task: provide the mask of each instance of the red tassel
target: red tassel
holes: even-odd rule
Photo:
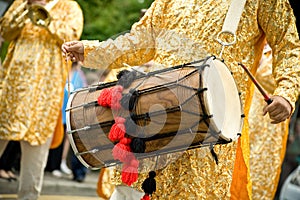
[[[121,117],[115,117],[114,121],[115,119],[115,123],[122,124],[124,124],[126,120],[125,118]]]
[[[132,185],[132,183],[136,182],[138,178],[138,166],[139,162],[135,159],[133,159],[130,163],[129,165],[125,163],[124,163],[122,171],[122,182],[130,186]]]
[[[112,154],[114,159],[116,160],[120,160],[121,162],[125,162],[130,156],[131,153],[132,155],[132,152],[130,152],[130,146],[125,145],[121,143],[117,143],[119,144],[116,144],[112,150]]]
[[[130,144],[132,140],[133,139],[127,138],[129,137],[125,137],[123,138],[118,142],[125,145],[129,147],[130,149]],[[130,150],[131,152],[131,149]]]
[[[130,154],[131,157],[127,159],[131,160],[129,161],[131,162],[128,162],[125,164],[136,168],[137,169],[138,169],[139,163],[139,161],[135,158],[133,153]]]
[[[122,97],[122,95],[123,87],[119,85],[115,86],[112,90],[112,94],[111,107],[113,110],[119,110],[121,107],[120,101]]]
[[[149,194],[145,194],[141,199],[142,200],[150,200],[150,198]]]
[[[111,141],[116,142],[114,141],[118,141],[125,137],[125,135],[126,129],[124,124],[125,120],[125,119],[121,117],[117,117],[115,118],[115,122],[112,126],[109,133],[108,137]]]
[[[137,181],[138,177],[138,172],[135,168],[131,167],[128,167],[126,170],[126,172],[122,172],[122,182],[128,185],[129,186],[130,186],[135,182]]]
[[[98,104],[104,107],[111,107],[112,95],[112,89],[110,88],[106,88],[102,90],[98,98]]]
[[[113,143],[119,141],[112,150],[112,154],[115,160],[119,160],[123,162],[122,175],[122,182],[130,186],[133,183],[137,181],[138,177],[138,170],[139,162],[131,151],[130,145],[131,139],[125,137],[126,131],[125,123],[125,119],[121,117],[115,117],[115,122],[111,128],[108,137]],[[112,110],[119,110],[121,107],[120,101],[122,97],[123,87],[118,85],[110,89],[108,88],[102,90],[98,98],[98,104],[105,107],[111,107]]]

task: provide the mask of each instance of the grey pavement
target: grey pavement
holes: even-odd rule
[[[99,170],[88,171],[88,172],[84,181],[80,183],[72,180],[72,176],[64,175],[61,177],[57,177],[53,176],[51,172],[45,172],[42,191],[41,195],[41,200],[49,200],[53,199],[57,200],[64,199],[76,200],[83,199],[97,199],[102,200],[98,196],[96,191],[97,187],[97,183],[99,174]],[[0,179],[0,199],[15,199],[17,191],[18,185],[18,181],[13,181],[13,182],[2,179]]]

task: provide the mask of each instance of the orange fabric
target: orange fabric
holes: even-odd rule
[[[57,148],[63,141],[64,137],[64,128],[63,124],[62,113],[61,109],[60,110],[59,111],[59,115],[58,117],[56,126],[54,132],[52,142],[50,148],[51,149]],[[70,61],[66,61],[68,62],[62,64],[66,65],[66,73],[64,73],[64,80],[66,80],[69,75],[69,72],[72,66],[72,64]],[[62,88],[63,88],[61,95],[60,108],[63,106],[64,90],[64,88],[65,84],[62,84]]]
[[[242,131],[242,136],[238,140],[236,152],[236,157],[235,161],[231,187],[230,189],[231,195],[230,200],[252,200],[252,184],[250,176],[250,154],[249,133],[249,129],[248,116],[253,95],[254,90],[254,86],[250,80],[248,82],[250,88],[249,92],[246,96],[245,100],[244,111],[245,116]]]
[[[52,142],[50,148],[51,149],[57,148],[57,147],[62,143],[64,135],[64,129],[62,121],[62,113],[60,112],[55,129],[53,136]]]
[[[238,141],[236,153],[235,165],[234,166],[233,178],[230,190],[231,194],[230,200],[247,200],[249,199],[248,188],[247,190],[248,178],[248,173],[247,175],[248,170],[243,157],[243,154],[241,146],[241,138],[239,138]]]
[[[99,197],[106,199],[109,199],[109,197],[104,194],[102,186],[103,186],[102,183],[104,171],[106,169],[102,168],[100,171],[97,184],[97,190],[96,190]]]

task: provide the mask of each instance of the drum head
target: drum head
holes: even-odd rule
[[[211,121],[212,125],[216,131],[220,133],[220,137],[228,141],[232,140],[236,140],[241,132],[241,128],[243,122],[241,101],[237,87],[233,77],[231,73],[225,64],[221,61],[212,57],[208,62],[209,66],[210,67],[206,67],[203,73],[203,86],[208,88],[207,92],[204,95],[206,106],[210,115],[214,115]]]

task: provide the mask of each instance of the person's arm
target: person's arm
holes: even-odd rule
[[[263,1],[261,0],[258,12],[258,20],[259,24],[264,32],[268,43],[271,46],[273,54],[273,75],[277,86],[275,90],[273,95],[282,97],[289,102],[292,110],[294,109],[295,103],[299,94],[300,82],[300,44],[297,31],[295,24],[295,19],[291,8],[287,0],[275,0]]]
[[[59,41],[60,45],[65,41],[77,40],[80,39],[81,33],[82,35],[84,20],[83,13],[80,7],[76,1],[70,0],[64,0],[55,5],[53,9],[56,11],[54,16],[51,16],[52,18],[49,28],[50,32],[55,35]],[[60,8],[55,8],[57,6]]]
[[[2,18],[1,16],[0,23],[0,34],[4,40],[9,41],[13,40],[18,37],[21,31],[25,24],[25,21],[28,19],[24,11],[25,7],[26,9],[27,3],[20,0],[15,0],[6,12]]]

